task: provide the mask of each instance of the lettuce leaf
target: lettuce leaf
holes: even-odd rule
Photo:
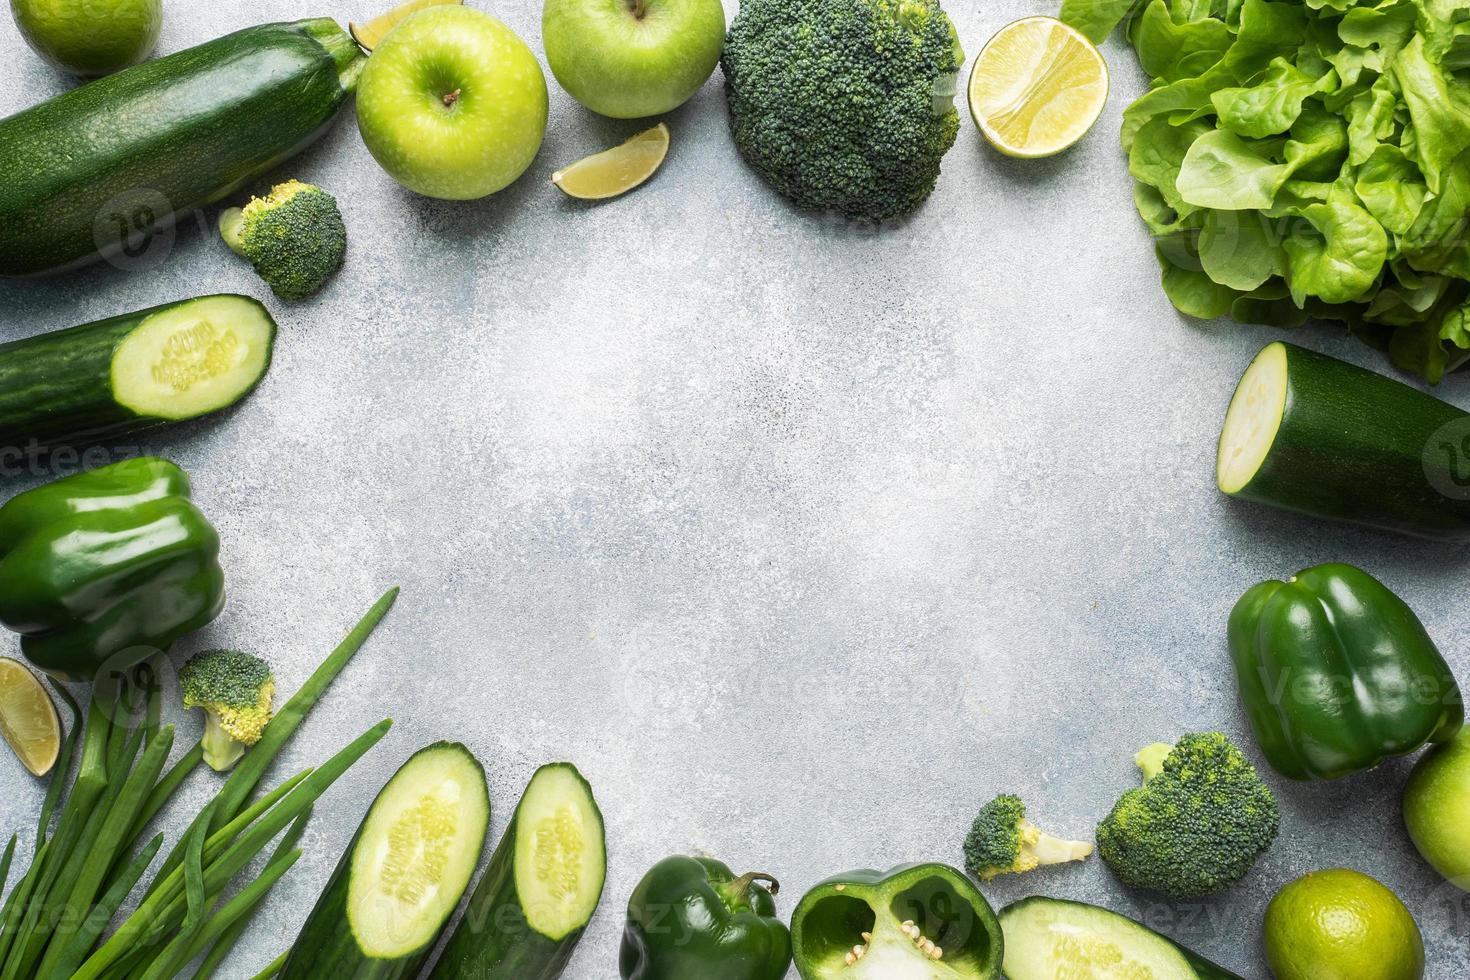
[[[1397,366],[1433,382],[1470,361],[1470,0],[1063,0],[1062,18],[1099,41],[1127,22],[1127,37],[1153,84],[1123,114],[1122,136],[1138,212],[1155,241],[1165,293],[1185,315],[1291,327],[1310,318],[1338,320],[1363,341],[1386,351]]]

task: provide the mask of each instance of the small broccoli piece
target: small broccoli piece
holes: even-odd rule
[[[202,708],[206,714],[202,744],[204,760],[217,771],[226,771],[238,761],[247,747],[259,741],[264,728],[271,719],[275,682],[268,664],[259,657],[233,650],[210,650],[194,655],[182,666],[179,673],[184,708]]]
[[[276,185],[265,198],[254,198],[242,208],[231,208],[220,214],[219,231],[230,249],[250,260],[259,276],[283,299],[302,299],[316,292],[342,264],[346,246],[346,228],[336,201],[331,195],[313,185],[293,180]]]
[[[1280,817],[1276,800],[1251,763],[1221,732],[1186,734],[1176,745],[1156,744],[1144,749],[1135,757],[1145,779],[1143,785],[1124,794],[1096,830],[1100,856],[1126,885],[1159,892],[1173,899],[1197,898],[1228,888],[1245,875],[1278,835]]]
[[[937,0],[743,0],[729,31],[722,59],[732,135],[744,159],[780,192],[804,207],[878,221],[900,218],[923,204],[935,186],[942,158],[955,141],[960,121],[954,103],[956,76],[965,58],[952,25]]]
[[[1016,795],[999,795],[980,810],[964,842],[965,866],[970,873],[984,882],[1006,873],[1025,873],[1040,866],[1083,860],[1093,852],[1093,844],[1054,838],[1027,819],[1025,803]]]

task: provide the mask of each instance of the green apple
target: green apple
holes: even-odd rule
[[[434,6],[411,16],[395,27],[372,53],[359,79],[356,117],[367,149],[385,170],[408,189],[432,197],[463,200],[483,197],[510,185],[530,166],[544,138],[549,102],[544,76],[534,53],[505,24],[483,12],[464,6]]]
[[[159,36],[162,19],[162,0],[11,0],[12,12],[20,32],[30,46],[45,60],[64,71],[84,77],[105,75],[143,61],[152,51]]]
[[[573,98],[596,113],[615,118],[639,118],[666,113],[688,100],[704,83],[719,62],[727,29],[721,0],[546,0],[543,10],[543,38],[548,62],[557,80]]]
[[[1431,748],[1420,758],[1411,775],[1404,794],[1403,809],[1406,826],[1414,843],[1426,860],[1446,879],[1463,890],[1470,891],[1470,729],[1465,729],[1451,742]]]

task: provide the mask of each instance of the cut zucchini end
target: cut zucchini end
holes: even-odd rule
[[[410,955],[432,944],[457,905],[479,861],[491,813],[483,769],[463,745],[440,742],[415,754],[389,781],[373,803],[352,851],[346,913],[351,932],[363,954],[371,958],[394,959]]]
[[[1285,412],[1288,388],[1288,356],[1285,344],[1276,341],[1258,353],[1243,375],[1233,395],[1225,417],[1217,452],[1217,485],[1225,494],[1236,494],[1250,484],[1270,453]]]
[[[252,390],[269,367],[277,324],[257,301],[237,295],[214,295],[175,305],[147,317],[118,345],[111,364],[112,395],[119,405],[142,416],[168,420],[189,419],[228,407]]]
[[[601,899],[606,869],[604,825],[589,785],[573,765],[562,763],[544,766],[535,773],[517,809],[514,867],[517,892],[529,926],[554,942],[586,926]]]
[[[1000,920],[1004,937],[1004,974],[1012,980],[1049,980],[1062,976],[1115,977],[1151,977],[1160,980],[1194,980],[1199,976],[1182,953],[1168,940],[1125,917],[1101,908],[1063,900],[1027,898],[1001,911]]]

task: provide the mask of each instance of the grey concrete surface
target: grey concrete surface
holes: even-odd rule
[[[306,856],[270,898],[225,974],[250,976],[293,938],[376,790],[413,750],[435,739],[463,740],[488,768],[497,840],[531,771],[546,760],[573,759],[593,782],[606,817],[611,866],[602,905],[567,976],[611,980],[627,894],[653,860],[695,849],[781,877],[783,914],[818,879],[846,869],[924,859],[952,861],[976,807],[998,791],[1019,791],[1057,832],[1084,836],[1135,778],[1133,751],[1184,731],[1219,727],[1253,746],[1234,691],[1222,630],[1231,603],[1250,583],[1329,559],[1360,563],[1402,593],[1466,678],[1466,550],[1334,527],[1222,499],[1212,487],[1213,443],[1237,375],[1273,330],[1183,321],[1164,299],[1115,137],[1122,108],[1145,84],[1129,51],[1112,42],[1113,96],[1095,133],[1062,158],[1021,163],[991,153],[967,121],[931,202],[904,226],[878,231],[795,211],[741,164],[728,136],[719,75],[669,120],[675,141],[664,171],[632,196],[592,207],[565,200],[547,182],[553,169],[635,131],[582,110],[552,83],[551,129],[533,169],[511,189],[479,203],[434,202],[400,190],[363,149],[350,110],[319,145],[274,175],[316,181],[339,195],[352,237],[346,269],[310,302],[279,303],[207,228],[186,224],[163,263],[145,272],[102,266],[54,280],[0,283],[2,341],[206,291],[240,291],[264,298],[282,323],[274,368],[257,394],[227,416],[131,439],[112,452],[160,452],[184,465],[223,537],[230,599],[223,617],[176,652],[227,643],[268,655],[289,693],[388,584],[404,587],[397,608],[305,726],[274,772],[296,772],[387,715],[393,732],[327,795],[306,835]],[[1402,894],[1426,931],[1430,978],[1470,977],[1470,907],[1419,860],[1401,827],[1398,804],[1406,763],[1333,785],[1294,785],[1272,777],[1285,811],[1282,839],[1239,888],[1205,903],[1174,905],[1124,890],[1100,862],[1000,880],[984,889],[996,907],[1033,892],[1097,902],[1143,918],[1249,978],[1267,976],[1258,941],[1262,910],[1279,885],[1310,869],[1347,865],[1377,876]],[[371,16],[378,4],[168,1],[161,53],[271,18]],[[0,25],[0,114],[19,110],[72,84],[30,54],[8,21]],[[1055,6],[1038,0],[974,0],[949,6],[971,56],[1005,22]],[[44,787],[1,755],[2,830],[29,833]],[[1329,328],[1300,330],[1296,341],[1378,369],[1379,357]],[[478,3],[539,48],[539,2]],[[163,827],[176,834],[216,782],[207,772],[189,782]],[[1452,378],[1438,393],[1470,407],[1469,382]],[[6,495],[53,475],[36,471],[6,480]],[[174,708],[186,735],[200,722]]]

